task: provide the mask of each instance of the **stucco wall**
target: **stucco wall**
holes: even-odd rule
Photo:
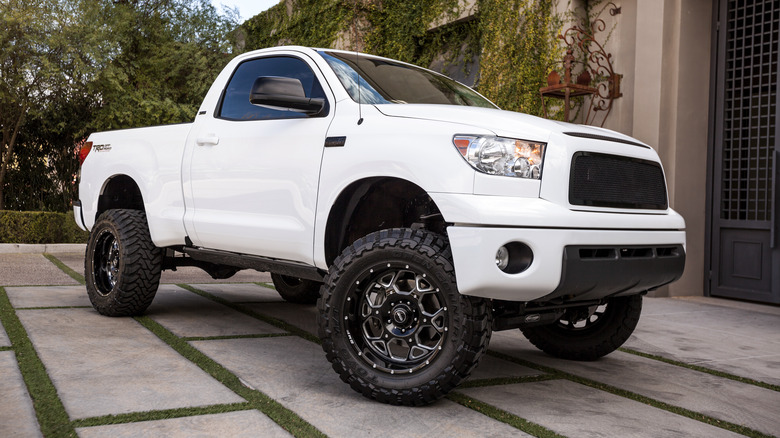
[[[615,17],[617,25],[606,46],[607,51],[613,53],[615,72],[624,74],[622,85],[623,96],[615,101],[613,111],[605,123],[605,127],[629,134],[653,146],[659,152],[665,168],[671,205],[686,218],[687,234],[687,259],[685,272],[681,280],[654,293],[658,295],[702,295],[704,291],[705,272],[709,270],[708,256],[705,252],[706,194],[710,62],[711,50],[712,2],[708,0],[626,0],[614,2],[621,7],[621,14]]]

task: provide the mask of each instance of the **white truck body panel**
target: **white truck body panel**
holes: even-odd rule
[[[102,194],[106,184],[113,176],[126,175],[134,180],[141,191],[145,205],[152,238],[156,245],[162,247],[183,243],[184,233],[182,219],[185,209],[181,191],[181,161],[184,150],[184,143],[192,124],[179,124],[163,126],[94,133],[88,138],[94,145],[93,150],[87,157],[81,171],[81,182],[79,188],[79,197],[82,202],[82,207],[85,227],[90,230],[96,221],[95,213],[98,209],[98,197]]]

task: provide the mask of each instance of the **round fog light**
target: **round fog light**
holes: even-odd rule
[[[495,257],[496,266],[503,272],[509,274],[517,274],[523,272],[529,268],[533,261],[533,253],[531,249],[527,244],[520,242],[510,242],[502,246],[497,251]]]
[[[509,263],[509,251],[505,246],[501,246],[498,250],[496,254],[496,264],[499,269],[503,271],[506,269]]]

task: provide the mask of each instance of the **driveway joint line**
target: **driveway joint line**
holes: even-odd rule
[[[281,427],[297,437],[326,436],[314,426],[302,418],[296,413],[259,390],[251,389],[242,384],[240,378],[225,367],[167,329],[163,326],[147,316],[133,317],[139,323],[154,334],[180,355],[193,363],[223,385],[247,401],[249,405],[267,416]]]
[[[739,382],[775,391],[780,392],[780,385],[776,385],[749,378],[736,375],[695,364],[687,363],[657,355],[643,352],[629,348],[622,347],[619,350],[623,352],[653,360],[688,369]]]
[[[282,337],[295,336],[290,333],[270,333],[268,334],[257,334],[235,335],[214,336],[194,337],[181,337],[179,338],[187,342],[196,341],[209,341],[218,340],[241,339],[264,338]]]
[[[495,420],[502,422],[519,430],[541,438],[566,438],[565,436],[557,433],[543,426],[528,420],[484,402],[468,396],[461,393],[456,390],[447,395],[446,398],[465,407],[480,413]]]
[[[219,404],[205,406],[180,408],[135,412],[94,417],[85,418],[74,420],[70,424],[75,428],[80,428],[101,426],[123,424],[129,424],[148,421],[164,420],[176,418],[183,418],[222,413],[256,410],[249,402],[239,402],[241,403]]]
[[[16,357],[17,364],[33,406],[41,433],[47,437],[71,437],[76,435],[64,406],[52,382],[25,329],[11,304],[4,287],[0,287],[0,320],[13,347]]]
[[[43,256],[65,273],[72,278],[82,285],[86,284],[84,276],[78,273],[66,265],[55,256],[44,252]]]
[[[274,318],[266,316],[225,299],[187,284],[175,284],[179,287],[201,296],[219,303],[249,316],[272,325],[316,344],[321,345],[321,340],[317,337],[306,331],[284,321]]]

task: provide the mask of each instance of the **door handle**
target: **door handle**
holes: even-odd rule
[[[197,145],[202,146],[208,146],[206,145],[214,146],[218,144],[219,143],[219,139],[216,135],[212,134],[210,134],[204,137],[198,137],[196,140]]]

